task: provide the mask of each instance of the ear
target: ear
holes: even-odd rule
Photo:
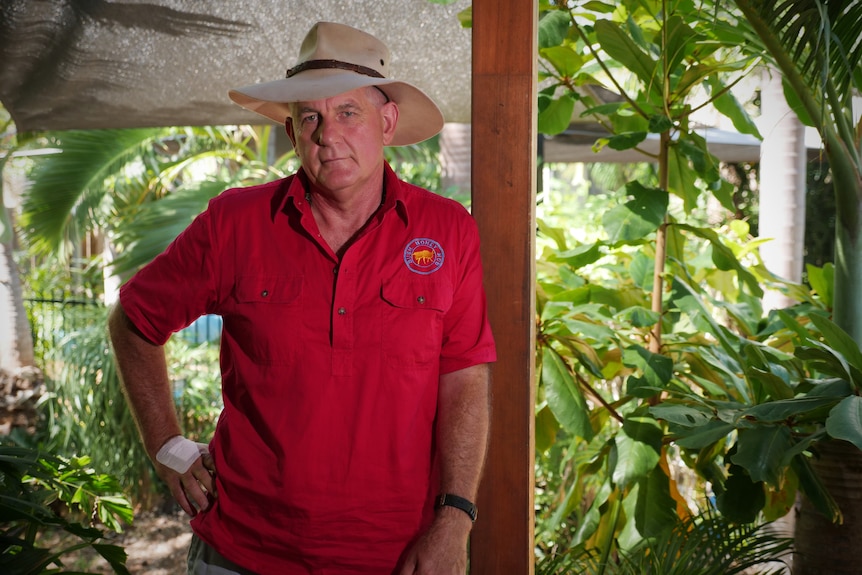
[[[291,141],[294,149],[296,145],[296,140],[294,130],[292,123],[292,117],[286,117],[284,123],[286,133]]]
[[[394,136],[399,114],[399,110],[397,104],[393,101],[389,101],[381,107],[381,117],[383,124],[383,142],[384,146],[389,144],[392,140]]]

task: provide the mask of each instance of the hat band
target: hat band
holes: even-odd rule
[[[295,75],[306,70],[323,69],[340,69],[350,71],[371,77],[382,78],[386,77],[374,69],[356,64],[330,59],[323,59],[321,60],[310,60],[299,64],[287,70],[286,74],[286,78],[290,78]]]

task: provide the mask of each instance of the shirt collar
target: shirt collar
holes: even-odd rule
[[[394,172],[388,162],[384,162],[384,188],[386,192],[382,208],[377,213],[376,218],[381,221],[385,214],[394,209],[399,218],[406,226],[409,222],[407,206],[405,200],[405,185]],[[306,193],[309,189],[309,183],[308,176],[300,166],[293,177],[288,179],[288,189],[281,202],[279,211],[286,212],[290,203],[301,215],[310,208],[306,198]]]

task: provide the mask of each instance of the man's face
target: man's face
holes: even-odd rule
[[[379,176],[383,160],[382,148],[392,140],[398,113],[397,106],[391,102],[385,102],[385,96],[374,88],[361,88],[326,99],[291,104],[292,118],[286,126],[304,170],[314,186],[324,193],[358,192],[374,176]]]

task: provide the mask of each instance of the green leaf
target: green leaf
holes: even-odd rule
[[[799,484],[802,492],[807,496],[809,500],[814,506],[818,510],[829,520],[834,523],[838,523],[842,521],[842,514],[836,502],[812,468],[809,460],[807,456],[800,454],[793,458],[791,465],[799,480]]]
[[[634,327],[639,328],[650,327],[659,322],[661,318],[661,314],[653,311],[642,306],[635,306],[626,309],[621,313],[617,315],[618,318],[626,321]]]
[[[727,437],[732,432],[736,429],[732,424],[717,420],[712,420],[707,423],[700,426],[679,430],[674,429],[674,442],[681,447],[692,449],[701,449]]]
[[[818,341],[810,340],[807,346],[800,346],[795,349],[795,354],[798,358],[811,363],[813,368],[823,374],[835,376],[846,380],[852,384],[854,388],[858,388],[862,379],[858,369],[848,363],[844,356],[826,344]]]
[[[784,426],[771,426],[740,430],[738,436],[738,450],[731,458],[731,462],[745,469],[753,482],[765,482],[775,486],[779,485],[781,476],[783,455],[792,445],[790,430]]]
[[[565,429],[576,436],[586,439],[592,438],[593,432],[589,419],[589,412],[585,399],[563,360],[557,352],[545,346],[542,355],[541,381],[544,386],[548,405],[556,418]]]
[[[756,277],[744,266],[739,261],[730,249],[721,240],[717,233],[713,229],[695,227],[687,224],[675,224],[680,228],[688,231],[693,234],[709,241],[713,250],[713,261],[718,269],[728,271],[732,270],[737,272],[740,282],[745,284],[751,294],[758,297],[762,297],[763,291]]]
[[[763,484],[759,482],[753,482],[751,478],[743,472],[741,467],[731,465],[730,475],[724,484],[724,491],[716,495],[716,505],[719,510],[727,519],[739,523],[753,523],[756,519],[758,514],[765,504],[766,500]]]
[[[595,115],[608,116],[615,113],[621,109],[627,107],[629,103],[622,101],[616,102],[607,103],[592,107],[587,109],[579,116],[583,118],[583,117]]]
[[[562,77],[566,77],[570,78],[576,75],[583,65],[583,57],[569,46],[554,46],[540,50],[540,55],[548,61]]]
[[[638,345],[634,345],[624,349],[622,357],[624,365],[636,368],[640,370],[650,385],[657,387],[665,387],[673,375],[673,361],[669,358],[660,354],[655,354]]]
[[[833,305],[834,289],[834,264],[828,263],[821,268],[808,264],[806,267],[808,281],[812,288],[820,297],[826,307],[831,309]]]
[[[670,130],[673,126],[673,122],[666,116],[662,114],[658,114],[656,115],[652,115],[649,119],[649,132],[654,133],[661,133]]]
[[[654,91],[659,94],[655,76],[656,62],[636,44],[632,40],[622,29],[618,24],[607,20],[599,20],[595,27],[596,37],[602,49],[612,58],[633,72],[637,77]]]
[[[546,405],[536,414],[535,423],[535,444],[537,453],[542,454],[552,447],[556,441],[556,436],[560,428],[560,426],[549,407]]]
[[[624,420],[623,429],[615,436],[614,441],[617,452],[617,460],[613,470],[612,479],[617,486],[624,488],[644,478],[655,468],[659,461],[661,447],[662,429],[654,419],[646,417],[631,417]]]
[[[667,212],[668,202],[668,196],[666,192],[655,188],[648,188],[637,182],[632,182],[626,185],[626,192],[635,197],[624,205],[614,207],[603,215],[602,222],[610,242],[631,241],[640,239],[651,233],[655,232],[663,222]]]
[[[650,414],[657,419],[667,421],[685,427],[696,427],[707,424],[711,419],[711,413],[703,407],[694,407],[687,405],[666,401],[658,405],[649,407]]]
[[[466,8],[458,13],[457,17],[461,26],[466,29],[472,28],[473,19],[472,18],[472,5]]]
[[[667,68],[671,73],[675,73],[679,65],[694,48],[697,35],[694,30],[687,25],[679,15],[671,15],[664,24],[667,31],[667,41],[664,50],[667,55],[667,60],[666,64]]]
[[[771,401],[748,408],[742,412],[741,417],[754,419],[761,422],[780,422],[793,417],[797,417],[835,402],[835,398],[829,397],[799,397],[794,399]]]
[[[645,140],[647,136],[647,132],[626,132],[614,135],[607,139],[607,146],[614,150],[622,151],[634,148]]]
[[[679,146],[674,145],[669,148],[668,167],[668,190],[682,199],[684,203],[684,207],[687,212],[693,212],[697,207],[701,190],[697,183],[698,176],[695,171],[690,168],[688,158],[683,154]]]
[[[128,557],[126,551],[120,546],[105,544],[94,544],[91,546],[111,565],[117,575],[131,575],[125,565]]]
[[[566,130],[571,122],[574,109],[575,98],[570,94],[566,93],[556,99],[553,99],[547,107],[538,113],[538,132],[548,135],[555,135],[561,133]]]
[[[849,372],[858,388],[862,382],[858,369],[862,368],[862,353],[857,342],[839,326],[825,317],[813,314],[810,317],[812,322],[823,335],[830,347],[842,355],[849,363],[851,367],[857,367],[855,374],[850,368]]]
[[[561,45],[567,36],[569,28],[571,25],[571,18],[567,11],[557,10],[545,12],[540,18],[538,24],[538,46],[540,50]]]
[[[655,466],[647,476],[639,481],[638,487],[637,502],[635,508],[635,524],[641,535],[648,538],[660,536],[677,523],[676,504],[670,493],[670,480],[660,466]]]
[[[740,104],[732,92],[728,90],[713,100],[713,104],[717,110],[731,120],[734,127],[740,133],[752,135],[761,140],[763,139],[753,121],[747,112]],[[718,94],[725,88],[717,76],[713,75],[708,80],[708,84],[713,94]]]
[[[862,451],[862,397],[854,395],[845,398],[831,410],[826,421],[826,427],[827,431],[831,437],[847,441],[853,444]]]
[[[596,0],[592,0],[587,2],[583,4],[583,9],[587,10],[591,12],[610,14],[614,12],[618,8],[613,4],[606,3]]]
[[[592,244],[584,244],[572,249],[551,254],[548,259],[553,262],[564,262],[572,268],[577,269],[595,262],[602,257],[601,243],[596,243]]]

